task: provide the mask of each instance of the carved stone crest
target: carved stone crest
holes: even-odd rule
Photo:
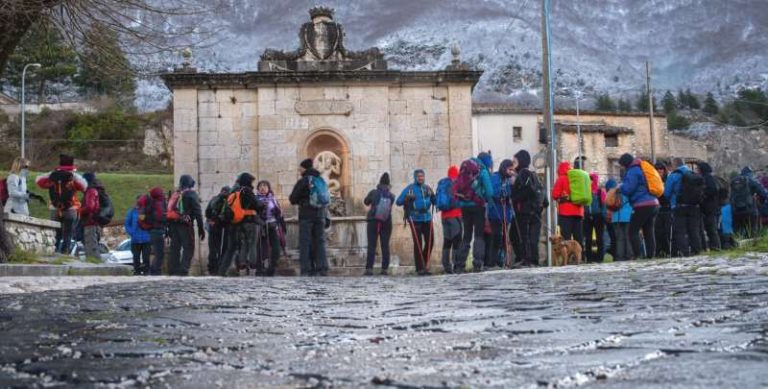
[[[317,60],[328,60],[332,55],[338,51],[343,32],[340,24],[331,21],[322,20],[312,23],[307,23],[302,26],[301,33],[304,45]]]

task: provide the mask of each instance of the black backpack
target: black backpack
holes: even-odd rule
[[[749,179],[744,176],[738,176],[731,181],[731,202],[734,213],[744,213],[749,211],[754,205]]]
[[[74,176],[72,172],[56,170],[49,175],[49,179],[52,183],[52,185],[49,189],[49,194],[52,205],[59,210],[66,210],[73,206],[73,198],[75,194],[74,184],[73,186]]]
[[[99,211],[97,215],[95,215],[95,220],[99,225],[104,226],[108,225],[112,220],[114,216],[114,210],[113,203],[110,197],[103,188],[98,188],[99,207]]]
[[[682,175],[682,181],[677,203],[683,205],[700,205],[705,199],[706,182],[703,176],[689,171],[683,174]]]
[[[723,205],[727,203],[730,198],[730,194],[729,185],[727,181],[721,177],[717,176],[713,176],[716,182],[718,187],[718,196],[719,204]]]

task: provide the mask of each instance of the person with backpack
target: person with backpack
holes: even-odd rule
[[[439,181],[437,186],[436,201],[436,207],[441,214],[441,219],[443,231],[443,243],[441,257],[441,263],[446,274],[459,274],[463,272],[466,264],[461,262],[462,249],[461,245],[463,237],[462,211],[459,206],[458,197],[456,196],[455,181],[459,174],[459,168],[453,165],[448,168],[447,176]]]
[[[141,200],[142,196],[137,196],[135,205],[131,207],[126,215],[124,225],[125,231],[129,236],[131,240],[131,249],[133,260],[134,275],[148,275],[150,266],[151,242],[149,231],[141,228],[140,221]]]
[[[74,158],[68,155],[63,154],[59,155],[59,166],[53,171],[47,174],[41,175],[36,178],[36,186],[49,191],[51,220],[61,223],[61,229],[57,236],[57,252],[69,255],[75,226],[77,225],[80,205],[81,205],[76,192],[84,192],[88,185],[84,178],[76,173],[77,169],[74,163]]]
[[[618,190],[616,194],[621,197],[621,207],[612,211],[610,223],[613,232],[611,237],[612,241],[614,261],[626,261],[634,259],[632,247],[630,240],[629,229],[633,210],[631,202],[629,198]],[[606,184],[606,189],[610,191],[618,186],[615,180],[611,179]]]
[[[642,167],[644,162],[628,153],[624,153],[619,159],[619,163],[625,170],[620,187],[621,193],[627,197],[633,210],[628,231],[633,254],[638,257],[643,253],[640,233],[641,229],[645,251],[645,257],[649,259],[654,257],[656,252],[655,227],[655,219],[659,209],[659,199],[651,193],[649,181]],[[660,177],[656,176],[656,181],[661,184]],[[646,164],[653,171],[655,167]],[[661,193],[661,187],[658,192]]]
[[[520,249],[516,254],[517,266],[523,266],[530,267],[539,265],[539,243],[541,239],[542,211],[549,206],[546,193],[539,177],[529,169],[531,162],[531,157],[528,151],[520,150],[514,157],[513,161],[517,176],[514,181],[510,195],[516,216],[517,226],[519,230]]]
[[[220,259],[223,254],[226,247],[227,234],[224,234],[226,224],[223,217],[222,212],[231,190],[230,186],[223,186],[220,190],[209,202],[205,211],[206,226],[208,231],[208,263],[207,267],[209,275],[214,275],[218,274],[219,264]]]
[[[463,227],[462,250],[461,260],[465,263],[469,255],[470,249],[472,250],[474,271],[479,272],[483,270],[486,254],[486,243],[491,243],[485,241],[486,212],[488,206],[493,206],[493,188],[490,177],[489,166],[493,166],[491,154],[482,151],[477,157],[466,160],[460,165],[459,177],[455,180],[456,191],[462,211]]]
[[[656,252],[656,257],[661,258],[669,256],[672,252],[672,213],[670,201],[665,195],[658,198],[660,204],[659,211],[656,218],[655,225],[655,233],[657,249]],[[667,167],[663,162],[659,161],[654,166],[666,187],[667,181],[669,174]]]
[[[732,179],[730,185],[731,189],[730,198],[730,202],[732,206],[733,222],[734,231],[742,237],[751,238],[757,233],[758,227],[758,209],[755,200],[755,196],[759,197],[762,202],[768,200],[768,194],[764,188],[757,182],[753,176],[753,170],[748,166],[743,168],[740,175]]]
[[[665,188],[664,197],[668,198],[671,204],[673,221],[673,236],[675,250],[683,256],[697,255],[702,250],[701,239],[701,215],[700,204],[704,201],[705,187],[705,182],[702,176],[691,171],[685,164],[681,158],[673,158],[673,172],[669,175]]]
[[[584,211],[584,206],[576,204],[571,200],[571,194],[570,181],[568,177],[568,173],[571,169],[570,163],[566,161],[559,164],[558,169],[558,177],[555,182],[552,192],[552,199],[557,202],[558,216],[558,225],[560,229],[560,234],[564,241],[571,240],[575,240],[584,247],[583,227]]]
[[[257,267],[256,272],[269,277],[275,276],[281,251],[285,249],[285,239],[286,227],[281,208],[272,190],[270,182],[264,180],[257,183],[257,198],[264,206],[261,216],[266,225],[261,230],[261,236],[259,240]],[[268,267],[264,269],[264,260],[268,260]]]
[[[188,276],[191,262],[194,253],[195,242],[194,229],[196,223],[199,240],[204,241],[206,236],[202,216],[201,202],[198,193],[194,190],[195,180],[189,175],[184,174],[180,178],[178,188],[172,193],[168,202],[168,209],[166,216],[169,225],[168,230],[170,236],[169,267],[169,274],[177,276]]]
[[[220,262],[218,272],[219,276],[226,276],[230,274],[230,268],[234,262],[237,271],[244,267],[248,271],[257,269],[258,255],[257,251],[259,244],[258,239],[261,235],[260,231],[264,222],[260,216],[266,206],[257,199],[254,186],[255,177],[249,173],[244,172],[239,174],[236,180],[236,184],[227,198],[225,210],[228,214],[224,216],[224,220],[231,227],[226,230],[229,235],[227,249]]]
[[[405,187],[396,200],[396,205],[404,207],[404,218],[410,230],[413,241],[413,250],[415,267],[418,275],[430,275],[429,268],[429,261],[433,247],[434,239],[432,216],[432,206],[436,204],[436,197],[430,186],[425,183],[425,175],[424,171],[420,169],[416,169],[413,173],[413,178],[414,182]]]
[[[381,275],[387,275],[390,259],[390,251],[389,242],[391,237],[393,226],[391,213],[395,200],[390,188],[390,178],[389,174],[385,172],[381,177],[376,189],[371,190],[364,199],[364,204],[370,208],[367,214],[367,243],[368,241],[366,267],[364,275],[369,276],[373,275],[373,268],[375,260],[377,242],[380,242],[382,259],[381,266]]]
[[[490,258],[486,258],[485,263],[486,267],[498,267],[503,268],[507,262],[507,258],[512,255],[511,242],[517,242],[519,239],[515,219],[515,213],[511,202],[512,192],[512,186],[516,175],[512,160],[506,159],[499,164],[499,170],[492,175],[491,180],[493,187],[493,202],[494,206],[488,209],[488,216],[491,226],[492,233],[490,241]]]
[[[327,185],[313,165],[312,159],[307,158],[300,163],[300,172],[301,176],[294,186],[289,198],[290,204],[298,206],[300,263],[302,276],[327,276],[329,268],[326,255],[325,228],[328,223],[327,218],[327,207],[330,201]]]
[[[591,205],[585,209],[584,226],[585,245],[584,249],[587,261],[602,263],[605,255],[605,249],[604,234],[606,225],[605,220],[607,212],[605,205],[606,195],[606,191],[599,187],[599,177],[597,173],[593,171],[590,175],[592,194],[593,199]],[[593,243],[596,243],[596,252],[592,251]]]
[[[102,184],[96,177],[95,173],[91,172],[86,172],[83,176],[88,185],[83,197],[83,205],[80,209],[80,219],[83,226],[83,241],[86,257],[99,259],[101,254],[99,244],[101,233],[101,228],[110,222],[114,212],[111,201]]]
[[[701,174],[704,179],[705,188],[704,193],[704,199],[700,206],[702,218],[703,228],[706,235],[707,246],[710,250],[719,251],[721,247],[718,230],[721,213],[720,189],[718,181],[713,175],[713,169],[707,162],[700,162],[696,164],[697,174]]]
[[[155,276],[161,275],[165,253],[165,239],[168,227],[166,214],[168,206],[163,188],[159,187],[154,187],[150,189],[149,194],[141,197],[138,202],[139,212],[139,225],[141,229],[149,232],[151,249],[154,255],[149,267],[149,275]]]

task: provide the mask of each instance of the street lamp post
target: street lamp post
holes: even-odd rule
[[[22,74],[21,101],[21,157],[25,159],[25,109],[26,111],[25,102],[25,81],[27,68],[30,67],[40,68],[42,64],[36,63],[25,64]]]

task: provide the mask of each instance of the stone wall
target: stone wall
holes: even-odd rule
[[[26,251],[35,252],[43,254],[52,254],[55,252],[56,230],[60,227],[60,223],[11,213],[4,213],[3,215],[6,230],[11,236],[15,245]]]

